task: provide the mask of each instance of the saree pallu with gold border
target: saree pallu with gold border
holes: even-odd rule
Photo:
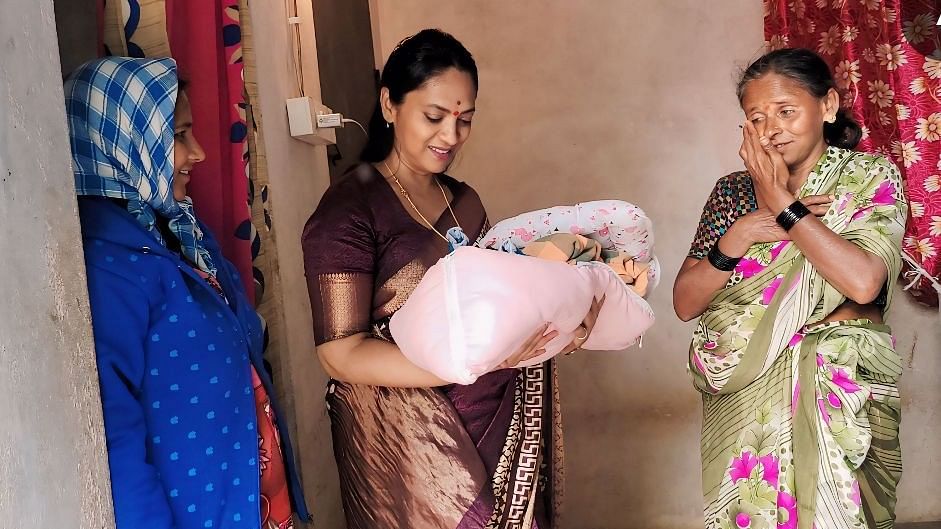
[[[900,405],[897,384],[902,369],[889,328],[864,319],[819,323],[846,300],[804,257],[791,241],[752,246],[725,288],[716,295],[695,329],[688,364],[695,385],[703,394],[704,418],[701,444],[706,527],[712,529],[886,529],[894,527],[895,491],[902,472],[898,436]],[[833,231],[886,262],[889,286],[899,276],[900,248],[907,210],[898,169],[884,158],[830,147],[810,174],[798,197],[832,193],[836,198],[822,221]]]
[[[501,370],[485,375],[472,385],[414,389],[356,385],[330,380],[327,398],[345,513],[349,529],[413,528],[418,529],[549,529],[557,523],[562,488],[561,459],[562,440],[555,364],[550,362],[529,368]],[[387,322],[404,303],[429,268],[449,251],[445,242],[410,217],[390,186],[374,168],[363,164],[332,186],[308,223],[304,235],[305,264],[318,344],[362,332],[369,332],[373,338],[391,341]],[[471,242],[488,230],[486,215],[477,194],[467,186],[441,174],[441,180],[451,192],[453,211]],[[456,224],[446,209],[434,226],[442,234]]]

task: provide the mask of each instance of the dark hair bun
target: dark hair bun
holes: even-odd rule
[[[837,113],[834,123],[824,123],[824,138],[829,145],[846,149],[854,149],[858,144],[862,137],[862,128],[848,114],[844,109],[840,109]]]

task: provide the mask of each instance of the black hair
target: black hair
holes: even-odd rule
[[[741,103],[747,83],[770,73],[778,74],[799,83],[811,94],[820,99],[825,98],[831,89],[836,89],[836,84],[828,65],[820,56],[811,50],[800,48],[784,48],[767,53],[751,64],[743,73],[737,87],[737,96]],[[824,123],[824,137],[828,145],[849,149],[855,149],[862,137],[862,129],[850,116],[848,112],[842,108],[837,111],[835,123]]]
[[[455,68],[470,75],[476,92],[478,85],[478,73],[476,64],[470,52],[452,35],[437,29],[425,29],[401,41],[391,53],[383,69],[380,80],[380,88],[388,88],[390,100],[396,104],[401,104],[408,93],[422,87],[426,82],[450,68]],[[368,126],[368,140],[360,156],[361,160],[367,162],[378,162],[384,160],[390,153],[393,147],[394,133],[392,125],[386,122],[382,113],[381,105],[378,101]]]

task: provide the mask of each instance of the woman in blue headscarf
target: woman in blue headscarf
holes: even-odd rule
[[[277,428],[270,379],[262,363],[263,337],[259,318],[246,297],[234,267],[221,255],[219,246],[196,217],[186,189],[192,167],[206,156],[192,133],[192,114],[171,59],[133,59],[112,57],[86,63],[67,79],[65,91],[105,424],[117,529],[291,528],[291,502],[301,518],[309,518],[296,475],[287,432]]]

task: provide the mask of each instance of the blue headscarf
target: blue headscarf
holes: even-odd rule
[[[194,214],[191,200],[176,201],[173,196],[174,156],[174,113],[178,90],[176,63],[171,59],[137,59],[117,57],[108,57],[86,63],[71,74],[65,84],[66,108],[69,125],[76,190],[79,195],[103,196],[128,200],[127,208],[141,226],[153,235],[161,244],[166,245],[157,225],[157,215],[168,219],[170,232],[179,240],[182,255],[204,272],[215,275],[216,269],[208,252],[202,244],[203,235]]]

